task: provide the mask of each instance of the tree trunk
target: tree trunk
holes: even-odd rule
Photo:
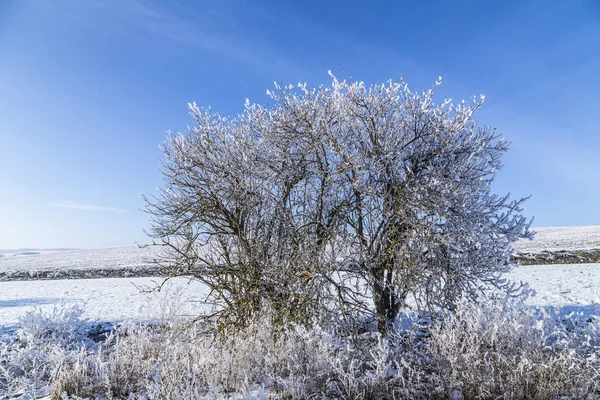
[[[395,319],[404,301],[404,299],[398,296],[394,288],[393,283],[392,268],[380,269],[381,272],[375,277],[374,292],[374,299],[378,320],[378,330],[382,335],[386,335],[392,330]]]

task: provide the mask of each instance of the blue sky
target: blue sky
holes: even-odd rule
[[[140,193],[153,194],[161,182],[159,170],[160,148],[167,130],[182,131],[190,121],[186,104],[193,101],[228,115],[241,111],[245,97],[260,103],[268,102],[264,91],[274,83],[308,82],[310,87],[329,82],[327,71],[372,83],[403,76],[415,89],[427,89],[440,74],[446,79],[439,95],[460,99],[483,93],[488,99],[478,121],[497,127],[513,145],[495,185],[496,192],[533,197],[525,204],[526,215],[535,216],[534,226],[600,225],[600,117],[600,3],[594,0],[552,1],[430,1],[416,2],[286,1],[192,2],[144,0],[30,0],[0,1],[0,248],[33,247],[99,247],[146,242],[147,215],[141,212]]]

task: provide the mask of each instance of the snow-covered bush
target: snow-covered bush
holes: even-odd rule
[[[12,334],[0,335],[0,393],[11,393],[26,390],[35,390],[43,388],[47,383],[52,380],[57,366],[62,362],[64,355],[73,352],[77,352],[94,346],[94,341],[89,338],[95,327],[82,318],[83,310],[77,306],[69,307],[62,304],[54,307],[51,312],[45,312],[40,309],[36,309],[27,313],[21,317],[18,324],[19,328]]]
[[[25,343],[50,343],[58,345],[62,347],[77,346],[83,341],[88,341],[86,334],[90,326],[88,322],[83,318],[84,311],[79,305],[71,306],[66,306],[64,303],[53,307],[51,312],[45,312],[38,308],[24,314],[19,320],[18,341]]]
[[[600,394],[600,305],[586,312],[574,312],[561,316],[561,310],[553,307],[542,309],[529,308],[515,302],[489,302],[478,307],[463,303],[452,317],[443,319],[431,329],[431,340],[428,345],[428,353],[439,370],[446,391],[460,393],[466,398],[505,398],[536,399],[563,398],[598,398]]]
[[[484,98],[467,103],[434,102],[435,87],[423,93],[411,91],[403,81],[368,86],[361,82],[338,81],[332,74],[332,86],[309,90],[304,83],[269,91],[273,104],[267,108],[247,101],[243,114],[229,119],[190,104],[190,112],[196,122],[186,134],[169,135],[164,150],[163,174],[166,182],[158,197],[147,200],[147,209],[154,219],[150,234],[169,250],[160,261],[200,280],[210,288],[207,304],[216,305],[210,316],[218,316],[220,330],[245,328],[256,316],[269,312],[276,321],[307,323],[336,303],[346,317],[353,311],[376,315],[381,333],[386,331],[412,296],[420,309],[453,308],[465,294],[473,300],[486,285],[516,293],[520,290],[500,277],[508,270],[512,244],[519,238],[530,237],[527,220],[519,214],[521,201],[493,194],[490,187],[509,145],[495,130],[476,124],[475,115]],[[365,297],[372,297],[375,309],[367,309]],[[368,288],[354,286],[356,282],[366,283]]]
[[[53,386],[54,393],[58,395],[64,392],[81,396],[104,394],[127,397],[131,392],[138,398],[153,399],[176,398],[201,398],[219,395],[257,391],[266,385],[271,390],[276,387],[287,388],[299,395],[310,391],[324,379],[319,375],[327,373],[328,355],[331,351],[325,333],[309,332],[299,328],[278,338],[274,338],[269,321],[263,320],[253,324],[246,330],[230,340],[215,342],[213,338],[202,333],[204,329],[196,324],[173,324],[167,328],[162,326],[132,325],[119,328],[100,351],[93,355],[82,353],[73,354],[63,365]]]

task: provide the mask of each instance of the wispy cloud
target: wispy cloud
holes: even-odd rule
[[[165,39],[197,49],[219,54],[265,71],[301,70],[296,61],[286,58],[258,36],[239,24],[239,9],[224,3],[210,7],[205,5],[201,7],[188,4],[168,3],[171,7],[166,7],[161,2],[153,0],[98,0],[87,2],[76,2],[78,9],[86,9],[92,13],[97,20],[99,15],[109,17],[101,27],[103,29],[124,29],[131,34],[136,31],[159,38]],[[254,5],[247,4],[243,10],[248,12],[252,11],[263,19],[255,23],[269,23],[269,13],[257,13]]]
[[[117,212],[122,213],[127,212],[127,210],[111,207],[96,205],[76,203],[68,201],[63,202],[55,202],[48,204],[53,207],[70,209],[87,211],[102,212]]]

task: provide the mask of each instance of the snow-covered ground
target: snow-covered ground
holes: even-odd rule
[[[79,249],[18,249],[16,250],[0,250],[0,258],[5,257],[26,257],[35,255],[48,254],[54,254],[69,251],[74,251]]]
[[[161,317],[161,313],[176,303],[180,314],[192,315],[205,288],[200,284],[185,278],[176,278],[167,282],[160,292],[149,292],[144,289],[155,288],[163,279],[155,276],[155,278],[116,278],[22,281],[0,282],[0,329],[15,324],[19,316],[36,309],[51,312],[54,308],[69,307],[78,304],[84,311],[84,318],[100,321],[122,321],[131,319],[142,320],[149,320]]]
[[[30,272],[50,270],[75,269],[87,270],[117,268],[133,268],[148,265],[153,258],[160,251],[158,247],[141,247],[135,246],[128,246],[87,250],[57,251],[42,252],[39,254],[26,255],[10,254],[0,257],[0,271],[9,274],[16,271],[25,271]]]
[[[537,306],[549,306],[584,305],[592,303],[600,303],[600,264],[554,264],[552,265],[537,265],[517,267],[506,276],[509,280],[527,282],[537,293],[528,300],[529,304]]]
[[[600,226],[578,226],[574,227],[549,227],[531,228],[536,234],[533,240],[522,240],[516,243],[516,247],[519,252],[530,252],[547,251],[596,249],[600,248]]]
[[[84,316],[92,320],[105,321],[120,321],[130,319],[144,320],[157,318],[170,302],[182,301],[186,305],[178,311],[192,316],[206,288],[199,283],[183,278],[171,279],[160,293],[141,292],[139,287],[155,287],[162,279],[156,278],[118,278],[0,282],[0,327],[7,327],[16,323],[19,316],[36,308],[50,311],[55,307],[68,306],[78,304],[85,310]],[[593,303],[600,303],[600,264],[558,264],[519,267],[506,276],[511,280],[527,282],[538,293],[528,300],[529,304],[537,306],[567,306],[584,307]]]

